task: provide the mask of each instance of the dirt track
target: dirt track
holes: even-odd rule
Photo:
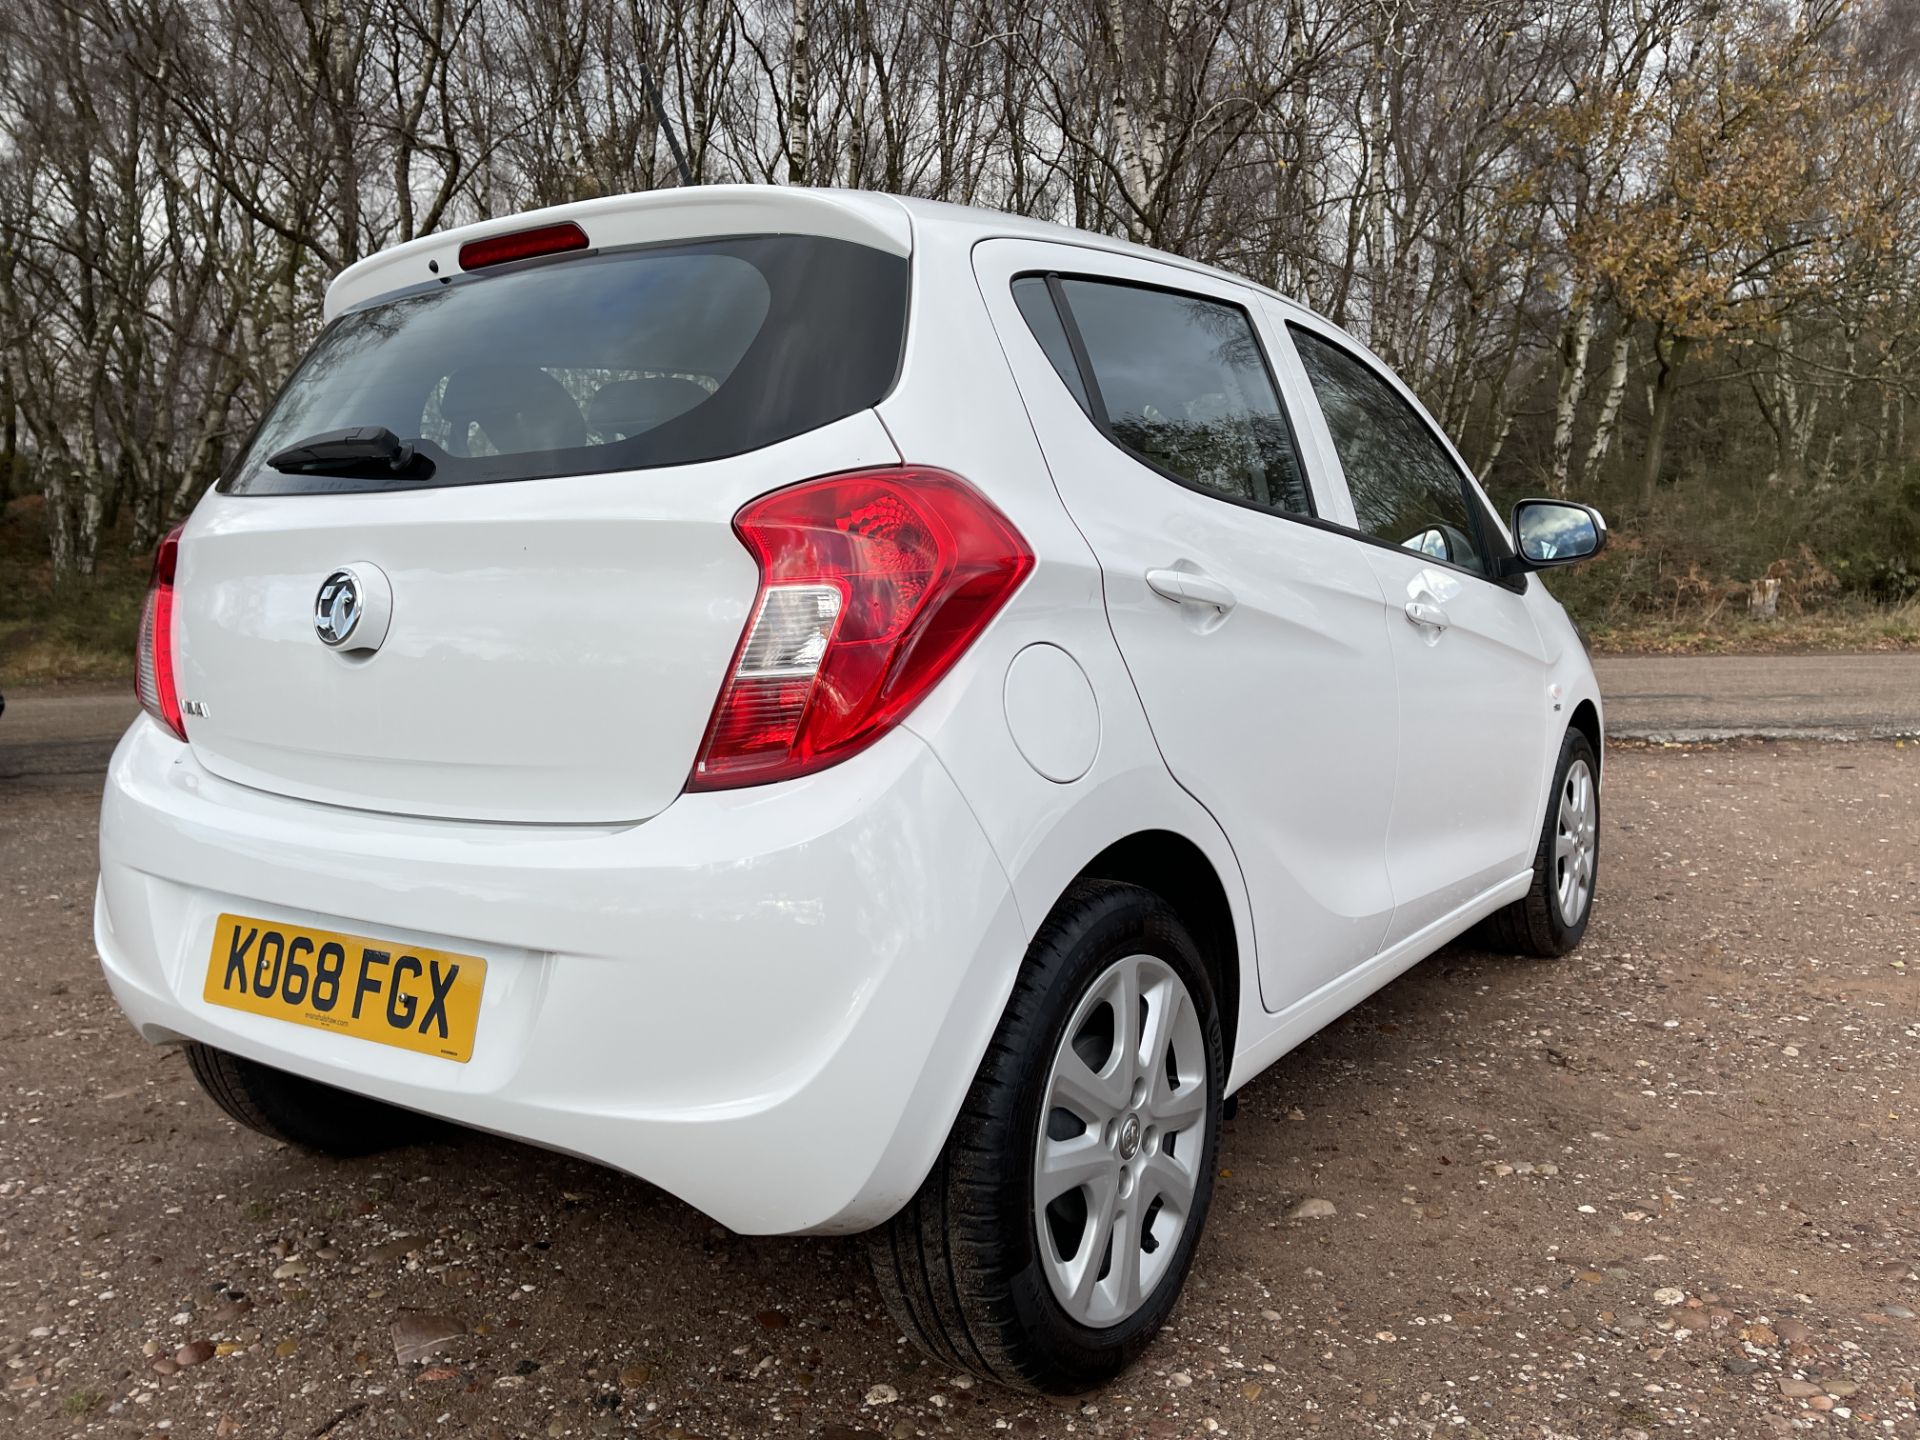
[[[880,1314],[856,1243],[738,1239],[648,1186],[566,1159],[471,1135],[354,1164],[314,1160],[234,1128],[199,1096],[180,1059],[141,1046],[109,1002],[89,946],[97,753],[72,712],[61,762],[13,760],[0,800],[0,1434],[281,1437],[692,1435],[1123,1435],[1766,1436],[1797,1425],[1847,1434],[1920,1435],[1920,1275],[1920,948],[1920,745],[1780,743],[1703,749],[1616,748],[1610,756],[1601,905],[1584,948],[1561,963],[1520,962],[1457,949],[1432,959],[1251,1084],[1224,1140],[1216,1211],[1184,1304],[1145,1364],[1110,1391],[1058,1406],[967,1384],[917,1359]],[[397,1362],[392,1326],[424,1311],[467,1328],[432,1361]],[[1333,1219],[1283,1219],[1306,1196],[1332,1201]],[[24,709],[0,721],[0,744],[28,735]],[[163,1376],[178,1348],[211,1357]]]
[[[1715,740],[1738,737],[1840,739],[1920,737],[1920,653],[1883,654],[1803,654],[1732,656],[1602,656],[1595,663],[1605,700],[1609,734],[1661,741]]]

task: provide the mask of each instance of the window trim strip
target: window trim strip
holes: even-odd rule
[[[1075,316],[1065,298],[1061,275],[1050,271],[1042,277],[1068,342],[1068,346],[1092,411],[1090,417],[1102,434],[1115,443],[1111,427],[1110,415],[1102,392],[1094,376],[1091,360]],[[1013,283],[1026,277],[1015,275]]]

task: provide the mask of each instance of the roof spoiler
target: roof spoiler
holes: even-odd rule
[[[857,192],[772,186],[703,186],[606,197],[492,219],[407,242],[354,263],[333,280],[326,293],[325,320],[394,292],[461,274],[460,251],[474,242],[540,227],[570,223],[584,231],[592,248],[601,249],[647,243],[747,235],[798,234],[845,240],[904,257],[912,252],[911,222],[905,209],[888,197]]]

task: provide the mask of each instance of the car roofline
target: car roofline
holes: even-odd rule
[[[471,241],[567,221],[581,224],[595,248],[743,235],[796,234],[848,240],[904,257],[912,253],[916,228],[969,231],[976,240],[1011,238],[1077,246],[1092,251],[1156,263],[1246,288],[1289,310],[1331,323],[1295,300],[1239,274],[1161,250],[1090,231],[991,209],[860,190],[748,184],[699,186],[613,195],[501,216],[417,238],[362,259],[341,272],[328,287],[324,315],[327,320],[388,294],[459,275],[459,249]]]

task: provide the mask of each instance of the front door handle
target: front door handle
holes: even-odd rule
[[[1446,612],[1440,604],[1429,599],[1412,599],[1405,604],[1405,613],[1410,623],[1416,626],[1436,633],[1445,631],[1450,623]]]
[[[1157,568],[1146,572],[1145,579],[1149,588],[1162,597],[1180,603],[1191,603],[1209,606],[1223,614],[1232,609],[1237,602],[1234,593],[1225,585],[1203,574],[1171,568]]]

